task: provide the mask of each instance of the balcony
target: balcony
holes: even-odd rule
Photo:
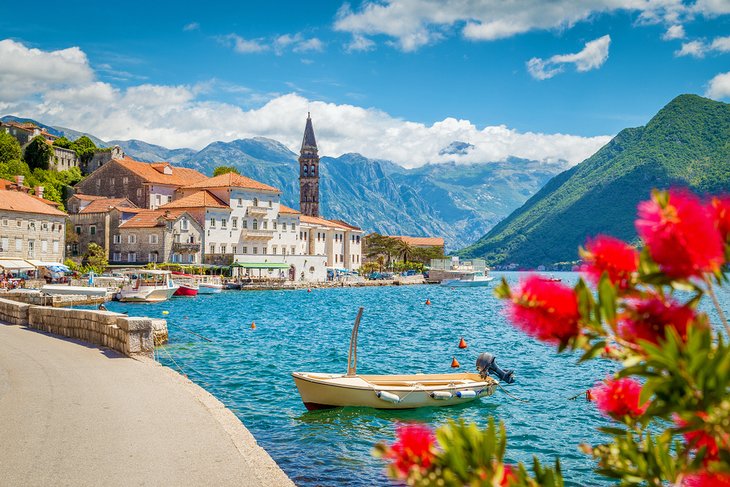
[[[274,232],[273,230],[263,229],[255,229],[257,230],[249,229],[243,229],[241,232],[241,239],[246,240],[268,240],[273,238]]]
[[[176,253],[196,253],[200,251],[200,243],[191,243],[173,242],[172,247],[172,251]]]
[[[255,217],[258,216],[266,216],[267,214],[270,209],[267,205],[266,207],[262,206],[254,206],[252,205],[247,207],[247,216]]]

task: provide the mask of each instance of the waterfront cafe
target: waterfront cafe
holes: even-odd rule
[[[231,266],[233,278],[239,281],[274,283],[282,283],[288,280],[292,280],[295,278],[291,274],[293,268],[291,264],[280,262],[234,262]]]

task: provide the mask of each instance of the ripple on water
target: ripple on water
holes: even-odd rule
[[[260,443],[299,486],[388,485],[382,462],[371,456],[374,443],[392,440],[395,423],[418,420],[435,426],[458,417],[484,426],[491,415],[506,422],[508,437],[507,461],[530,461],[533,455],[550,464],[560,455],[568,485],[594,485],[603,483],[592,474],[593,462],[576,449],[581,442],[599,443],[603,438],[594,429],[605,421],[585,399],[567,400],[610,372],[611,364],[597,361],[578,367],[576,355],[556,354],[554,348],[537,342],[511,327],[503,317],[502,303],[492,296],[492,287],[457,290],[435,286],[413,286],[276,292],[228,292],[191,298],[178,298],[156,305],[111,303],[109,309],[156,317],[167,309],[170,342],[165,349],[190,377],[213,393],[241,419]],[[458,359],[464,371],[472,371],[477,354],[487,350],[495,354],[501,367],[516,369],[517,383],[506,388],[513,395],[528,399],[530,403],[515,402],[500,391],[493,396],[465,406],[399,411],[348,408],[306,412],[289,373],[296,371],[345,372],[351,326],[359,306],[366,307],[360,329],[358,371],[362,373],[449,373],[452,355]],[[158,354],[163,364],[176,368],[165,351]],[[185,331],[183,327],[214,340],[209,343]],[[461,336],[469,343],[466,351],[456,348]],[[576,280],[576,274],[560,274],[568,282]],[[720,297],[726,305],[730,300],[726,290]],[[514,284],[519,276],[507,273],[508,280]],[[428,297],[433,305],[423,304]]]

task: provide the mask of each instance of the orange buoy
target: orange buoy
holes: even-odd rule
[[[426,302],[425,300],[425,305],[431,305],[430,299],[427,298]]]
[[[311,293],[311,288],[308,288],[307,292],[310,293]]]
[[[589,388],[586,392],[586,398],[588,402],[592,402],[593,401],[593,397],[592,393],[590,389]]]
[[[463,337],[460,340],[458,347],[461,349],[463,349],[467,348],[467,344]]]
[[[252,330],[255,330],[256,329],[256,325],[255,322],[252,322],[251,327]]]
[[[454,368],[459,368],[460,366],[459,362],[457,361],[455,357],[453,357],[452,360],[451,367]]]

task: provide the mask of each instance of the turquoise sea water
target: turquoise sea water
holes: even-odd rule
[[[493,296],[493,288],[452,289],[438,286],[408,286],[400,287],[322,289],[291,291],[228,292],[192,298],[177,298],[158,304],[109,303],[110,310],[127,311],[132,315],[167,318],[171,343],[157,352],[162,364],[182,371],[229,407],[298,486],[388,485],[382,462],[370,455],[375,442],[393,440],[394,424],[405,421],[421,421],[435,426],[455,417],[484,425],[491,415],[506,422],[508,437],[507,461],[530,461],[533,454],[549,464],[559,455],[568,485],[597,485],[605,482],[594,475],[592,460],[576,450],[581,442],[598,443],[603,441],[595,426],[606,422],[584,398],[568,400],[611,372],[612,364],[596,360],[578,367],[576,355],[561,354],[513,329],[503,316],[502,303]],[[494,396],[463,406],[397,411],[350,408],[306,412],[290,375],[291,371],[345,372],[350,334],[358,306],[366,308],[360,328],[358,373],[449,373],[452,356],[456,356],[464,371],[472,371],[478,354],[485,351],[495,353],[499,366],[516,369],[517,383],[506,387],[509,392],[530,402],[517,402],[498,390]],[[520,275],[514,273],[493,273],[516,284]],[[565,283],[574,283],[578,274],[558,273]],[[456,347],[463,336],[469,345],[465,351]],[[725,309],[730,302],[727,292],[720,294]],[[206,341],[184,330],[193,331],[212,340]]]

